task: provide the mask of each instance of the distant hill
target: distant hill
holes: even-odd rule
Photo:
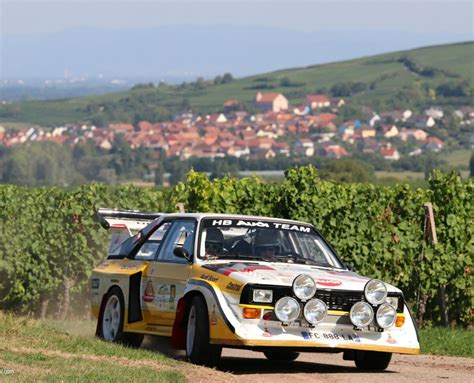
[[[323,93],[348,99],[355,105],[368,105],[379,110],[432,103],[444,105],[459,105],[474,104],[472,97],[474,78],[474,42],[461,43],[427,47],[390,53],[334,63],[287,69],[244,78],[225,83],[215,83],[211,81],[202,81],[176,86],[144,84],[126,92],[56,101],[36,101],[0,106],[0,121],[25,122],[44,124],[56,124],[68,122],[93,121],[97,123],[113,121],[133,121],[137,119],[162,120],[170,117],[172,113],[190,108],[199,112],[214,112],[222,109],[223,102],[227,99],[237,99],[251,109],[255,95],[258,90],[284,93],[293,105],[299,105],[307,93]]]

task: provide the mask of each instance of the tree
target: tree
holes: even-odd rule
[[[320,169],[320,175],[322,179],[330,179],[339,182],[370,182],[374,177],[374,169],[361,162],[349,159],[340,159],[338,160],[331,160],[323,164]]]
[[[227,83],[234,81],[234,79],[231,73],[225,73],[222,78],[221,84],[222,83],[224,84]]]

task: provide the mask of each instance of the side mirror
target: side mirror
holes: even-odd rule
[[[178,246],[174,248],[173,253],[176,257],[183,258],[187,260],[188,262],[191,261],[189,251],[188,253],[187,249],[181,246]]]
[[[350,270],[350,271],[355,272],[356,270],[355,266],[351,264],[347,264],[344,266],[348,267],[346,268]]]

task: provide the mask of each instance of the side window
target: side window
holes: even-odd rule
[[[146,241],[142,245],[136,254],[134,258],[136,260],[153,260],[163,238],[166,232],[172,224],[169,222],[165,222],[159,226]]]
[[[160,249],[158,257],[158,261],[166,262],[185,263],[188,262],[184,259],[176,257],[173,253],[174,248],[178,246],[184,246],[191,256],[193,255],[194,247],[195,230],[196,224],[194,221],[178,221],[180,220],[174,222],[163,244]]]

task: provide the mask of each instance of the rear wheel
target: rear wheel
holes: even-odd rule
[[[214,366],[220,359],[222,348],[221,346],[209,344],[209,320],[207,306],[203,298],[199,296],[195,296],[192,300],[187,319],[186,334],[186,352],[187,358],[193,363]]]
[[[385,370],[388,366],[391,360],[392,354],[390,353],[371,351],[356,351],[355,356],[355,363],[357,367],[362,370],[377,371],[381,371]]]
[[[110,290],[104,301],[104,308],[99,320],[99,337],[106,341],[120,343],[130,347],[140,347],[144,337],[142,334],[129,333],[123,332],[124,316],[124,301],[122,291],[116,287]]]
[[[300,353],[287,350],[268,350],[270,351],[265,351],[263,352],[266,358],[273,361],[286,361],[288,362],[293,361],[297,359]]]

